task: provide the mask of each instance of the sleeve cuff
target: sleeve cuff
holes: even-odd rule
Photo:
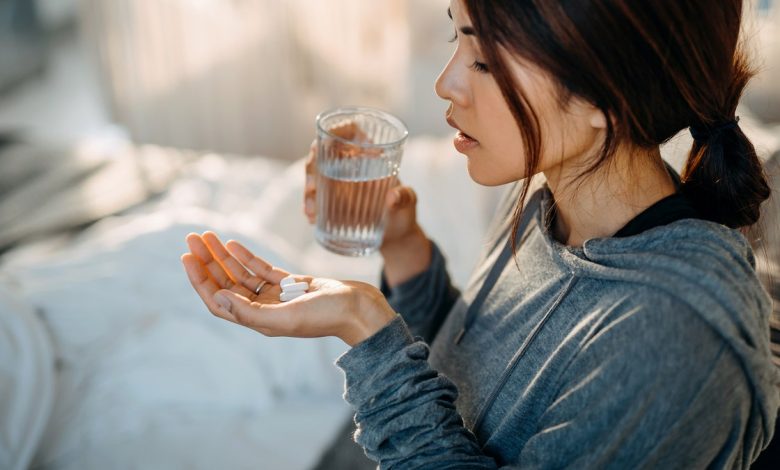
[[[384,273],[384,267],[382,270],[380,284],[380,289],[387,299],[389,304],[397,311],[404,312],[414,311],[424,305],[425,301],[430,295],[430,287],[435,284],[431,281],[446,272],[446,262],[444,257],[435,242],[431,241],[431,260],[429,268],[391,289],[388,285]]]
[[[370,373],[380,365],[387,362],[387,358],[392,356],[406,346],[415,341],[403,319],[399,314],[394,319],[374,334],[354,346],[343,354],[336,360],[335,365],[344,371],[347,375],[354,374]]]
[[[395,319],[372,336],[358,344],[338,358],[335,363],[345,374],[345,389],[343,395],[344,400],[357,410],[367,410],[384,403],[398,386],[410,380],[409,376],[417,372],[419,362],[424,362],[427,366],[428,348],[425,343],[415,340],[402,317],[398,315]]]

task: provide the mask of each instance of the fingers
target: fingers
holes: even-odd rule
[[[203,234],[202,238],[210,252],[230,278],[234,284],[242,286],[251,294],[257,285],[258,281],[254,274],[250,272],[235,258],[230,254],[214,232],[207,231]]]
[[[328,132],[340,139],[326,139],[323,143],[326,153],[338,155],[343,158],[364,155],[371,155],[378,156],[382,154],[382,148],[373,148],[364,146],[364,144],[371,144],[372,140],[368,134],[363,130],[357,122],[352,121],[348,121],[329,128]]]
[[[304,212],[306,216],[309,223],[313,225],[316,221],[316,200],[314,194],[310,197],[306,197],[304,204]]]
[[[226,246],[227,250],[242,264],[250,269],[256,275],[263,279],[278,285],[283,278],[289,275],[289,273],[280,268],[275,267],[264,260],[256,256],[249,250],[240,243],[231,239]]]
[[[316,139],[311,143],[310,152],[305,166],[306,176],[304,191],[304,212],[310,223],[314,223],[316,216],[315,197],[316,199],[316,158],[317,152]]]
[[[209,274],[220,288],[230,288],[234,283],[219,263],[214,257],[201,236],[191,232],[186,238],[186,242],[192,254],[196,256],[202,263],[204,267]]]
[[[305,171],[307,176],[315,174],[316,168],[317,146],[316,138],[311,144],[310,149],[305,165]]]
[[[304,212],[309,222],[310,223],[314,223],[316,219],[316,176],[312,175],[307,175],[306,184],[304,190]]]
[[[211,277],[199,258],[191,253],[182,255],[181,260],[183,264],[189,280],[196,292],[211,312],[219,317],[229,321],[236,322],[236,318],[217,303],[214,297],[215,293],[221,289]]]
[[[328,132],[345,140],[352,141],[368,141],[368,136],[355,121],[348,121],[335,126],[328,129]]]
[[[267,336],[282,336],[295,332],[299,326],[297,320],[301,316],[294,302],[283,304],[276,304],[253,302],[246,297],[227,290],[220,290],[216,295],[220,302],[226,304],[220,308],[222,315],[232,315],[237,323],[254,329]]]
[[[409,186],[398,186],[388,191],[388,205],[391,210],[398,210],[408,208],[415,207],[417,202],[417,196],[415,191]]]
[[[286,304],[284,309],[277,310],[282,304],[278,300],[279,288],[264,289],[264,294],[254,295],[253,289],[263,280],[278,285],[289,273],[252,254],[247,248],[235,241],[230,241],[225,246],[214,232],[205,232],[202,236],[197,234],[187,235],[187,242],[192,252],[182,255],[181,259],[188,277],[196,292],[212,314],[226,320],[250,327],[269,336],[276,336],[289,332],[296,331],[296,318],[301,318],[293,302]],[[311,281],[310,277],[304,276],[297,280]]]

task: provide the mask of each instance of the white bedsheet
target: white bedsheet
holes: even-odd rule
[[[39,309],[52,338],[58,361],[56,400],[34,464],[57,468],[105,468],[102,464],[123,454],[126,462],[114,462],[113,468],[167,467],[178,458],[197,463],[196,468],[210,468],[221,459],[225,468],[244,468],[244,462],[258,462],[263,456],[250,441],[269,432],[267,420],[284,420],[277,407],[284,401],[298,401],[297,408],[316,412],[319,418],[303,451],[292,451],[297,442],[292,435],[285,454],[277,450],[277,460],[297,462],[303,466],[268,466],[264,468],[308,468],[349,410],[340,399],[341,378],[331,363],[345,347],[333,338],[305,341],[267,337],[216,319],[206,312],[188,284],[178,261],[184,235],[192,230],[221,229],[220,224],[184,222],[193,214],[171,214],[165,223],[162,211],[152,215],[127,216],[93,227],[72,249],[31,266],[17,266],[5,271],[22,297]],[[247,446],[241,451],[227,449],[237,443],[229,436],[203,447],[215,437],[208,423],[245,434]],[[258,253],[281,266],[287,263],[269,248],[254,246]]]

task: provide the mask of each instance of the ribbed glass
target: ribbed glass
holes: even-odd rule
[[[381,110],[362,107],[343,107],[317,115],[317,216],[315,234],[317,241],[328,250],[347,256],[363,256],[378,250],[382,242],[386,220],[385,199],[388,189],[394,185],[408,132],[404,124],[397,118]]]

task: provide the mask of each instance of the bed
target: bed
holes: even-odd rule
[[[312,469],[336,438],[345,446],[351,412],[342,399],[343,378],[332,363],[347,347],[333,337],[313,340],[270,338],[211,317],[190,287],[179,262],[187,232],[215,230],[224,238],[237,238],[269,261],[294,272],[377,283],[381,264],[378,256],[350,260],[327,252],[314,243],[312,230],[302,213],[303,161],[285,162],[264,157],[246,157],[133,145],[120,139],[98,137],[67,147],[50,144],[10,143],[0,151],[0,343],[0,468],[90,469],[95,468],[225,468]],[[420,224],[445,252],[455,284],[465,284],[502,188],[482,188],[469,179],[463,157],[455,154],[449,139],[410,139],[402,165],[401,180],[418,190]],[[780,175],[780,133],[759,128],[743,117],[765,161]],[[664,157],[679,170],[691,140],[683,134],[664,147]],[[778,242],[754,234],[753,238],[776,258]],[[778,216],[777,198],[769,211]],[[777,270],[777,262],[763,267]]]

